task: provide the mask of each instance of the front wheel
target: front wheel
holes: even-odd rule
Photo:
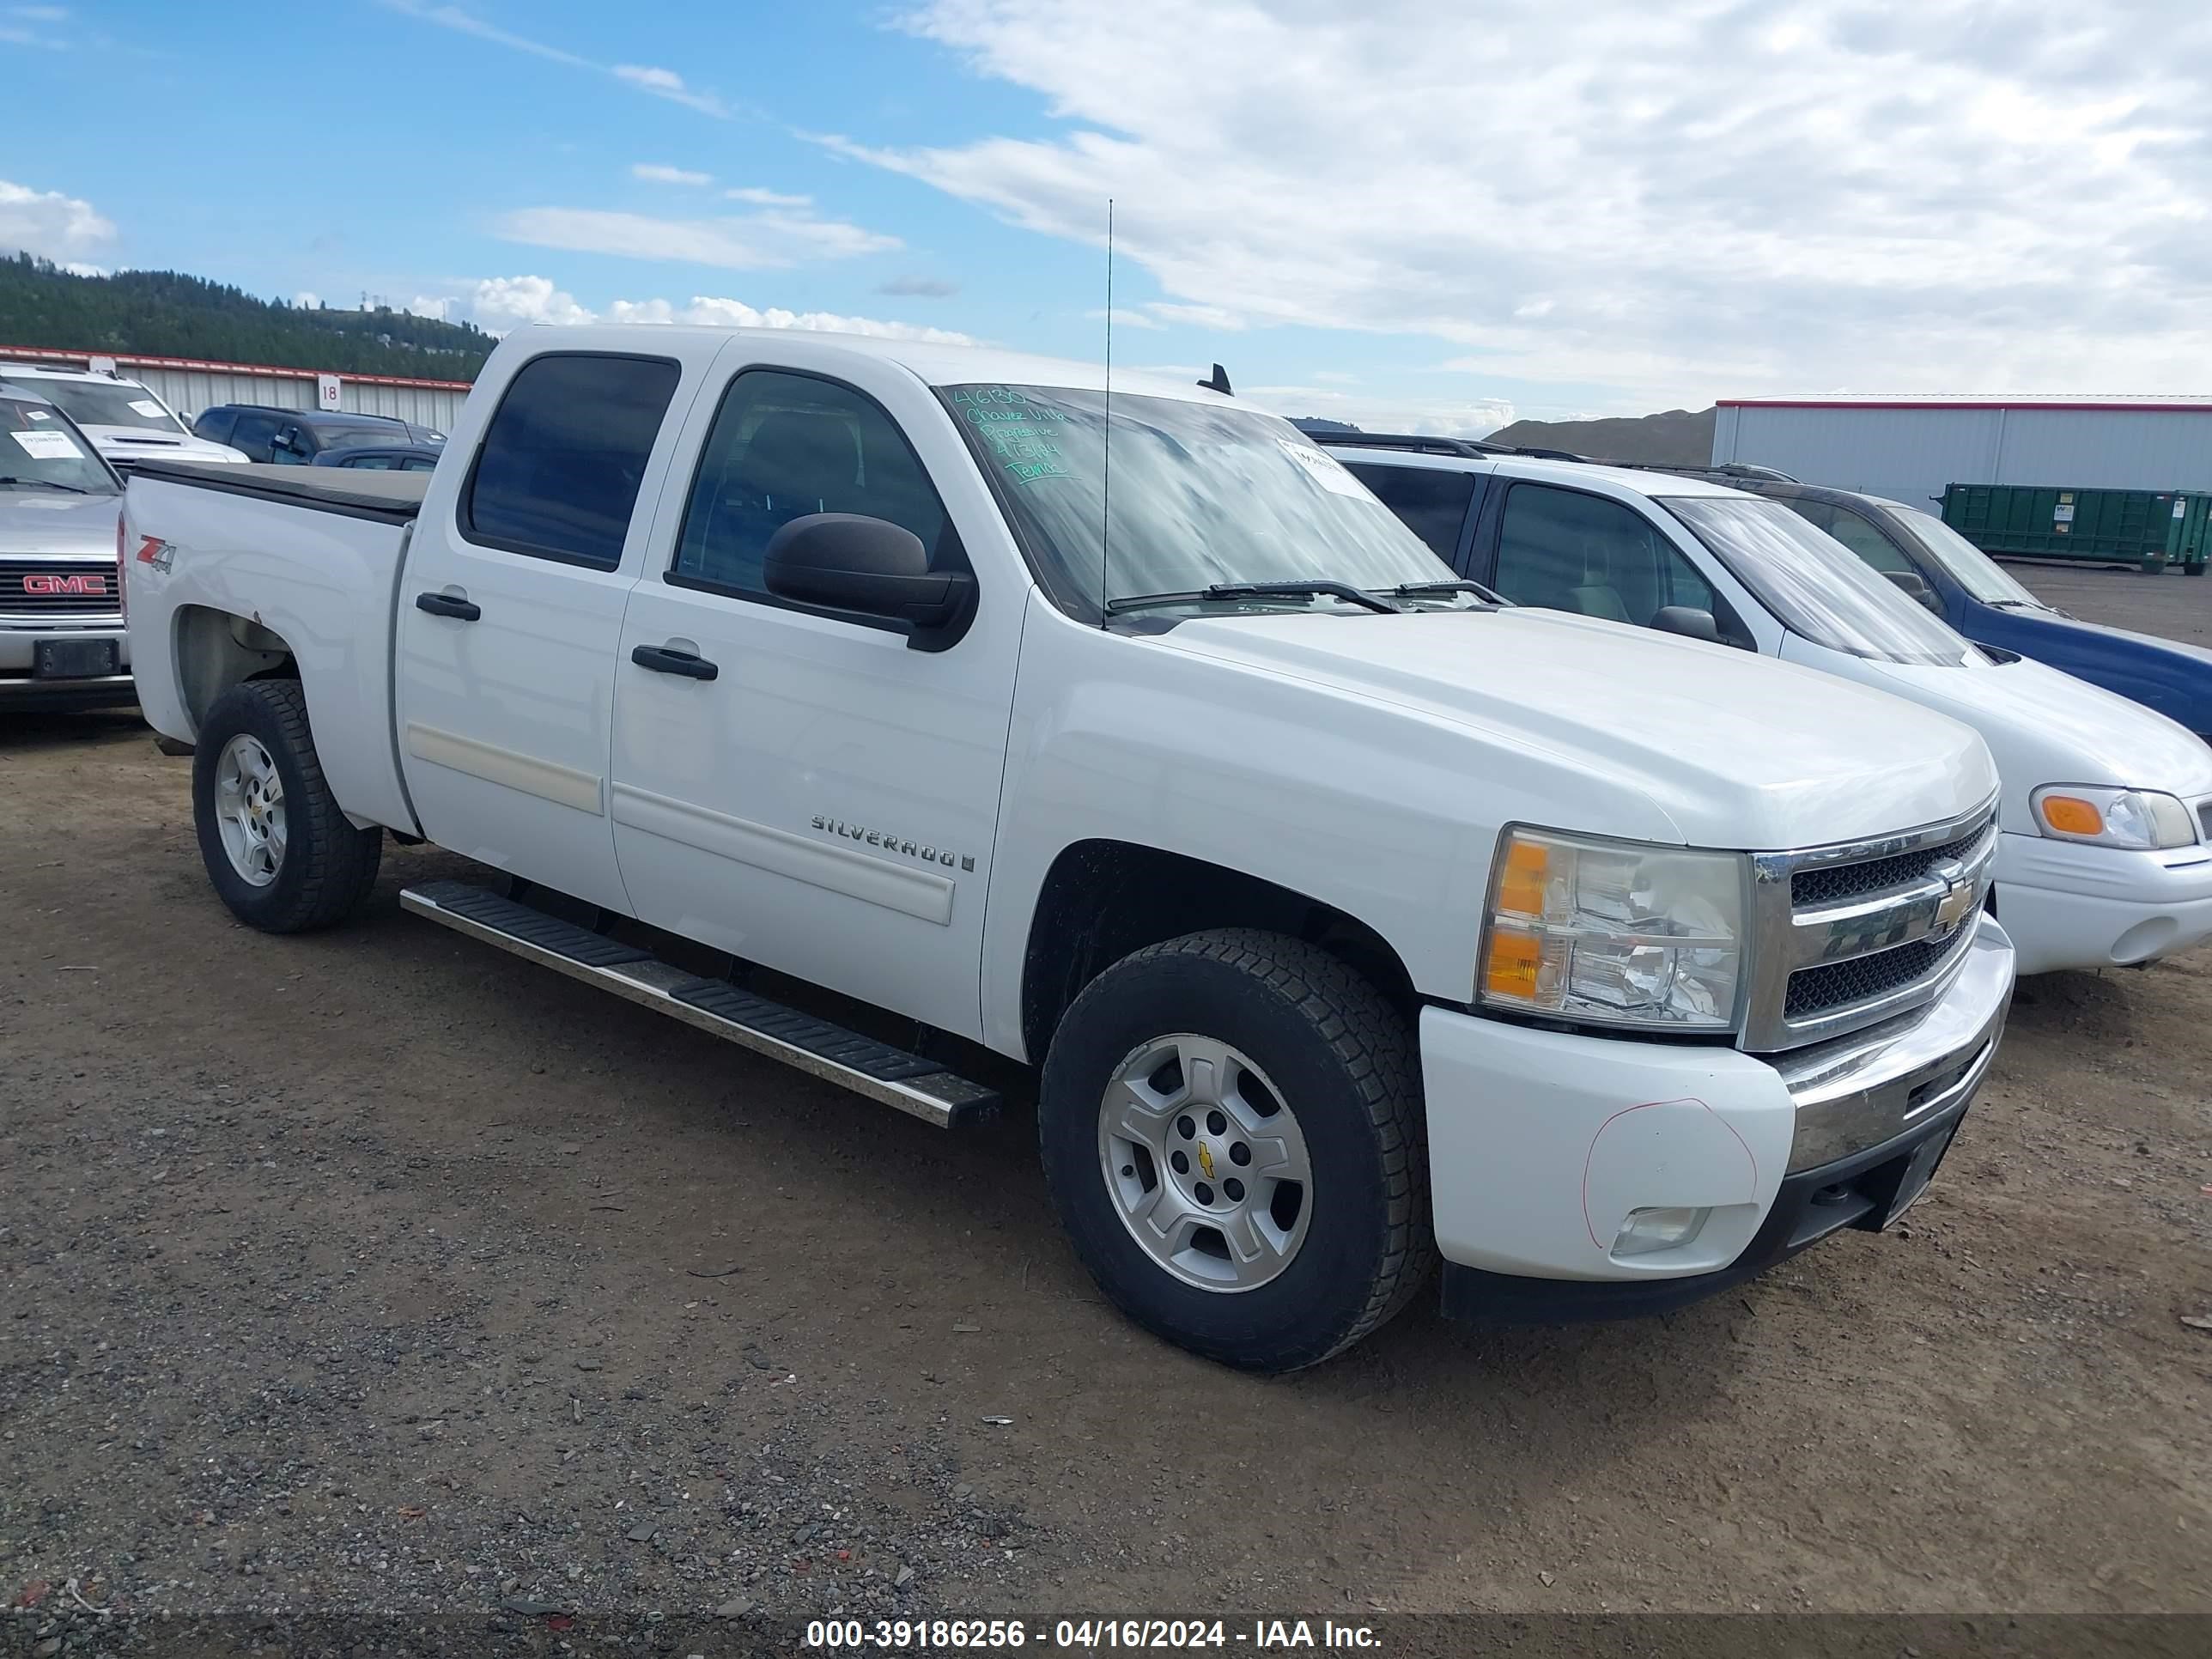
[[[1189,935],[1133,953],[1085,988],[1056,1032],[1044,1066],[1039,1116],[1043,1169],[1057,1208],[1083,1261],[1108,1296],[1136,1322],[1178,1345],[1243,1370],[1280,1372],[1317,1363],[1362,1339],[1402,1309],[1425,1280],[1433,1258],[1417,1070],[1406,1022],[1369,981],[1316,945],[1257,931],[1224,930]]]
[[[304,694],[296,680],[241,682],[220,696],[196,734],[193,783],[194,822],[204,865],[218,894],[239,920],[264,931],[283,933],[327,927],[352,913],[373,885],[380,860],[381,830],[357,829],[346,820],[324,776],[309,729]]]

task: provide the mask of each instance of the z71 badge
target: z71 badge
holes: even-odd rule
[[[976,868],[973,856],[959,854],[885,832],[854,824],[823,815],[816,815],[811,821],[812,828],[938,866],[971,872]]]

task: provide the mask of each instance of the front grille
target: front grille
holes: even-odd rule
[[[1791,878],[1791,896],[1794,908],[1808,908],[1830,905],[1888,888],[1918,881],[1943,860],[1961,860],[1981,840],[1985,826],[1978,825],[1972,831],[1942,845],[1867,862],[1818,866],[1797,872]]]
[[[0,560],[0,614],[18,618],[67,620],[117,617],[121,607],[112,564],[73,562],[54,560]]]
[[[1754,896],[1760,966],[1754,968],[1745,1016],[1743,1046],[1753,1053],[1779,1053],[1825,1040],[1911,1011],[1937,995],[1969,954],[1986,902],[1996,842],[1994,803],[1970,817],[1889,837],[1755,857]]]
[[[2212,843],[2212,798],[2198,803],[2198,815],[2202,836],[2206,842]]]
[[[1797,971],[1790,976],[1785,997],[1784,1018],[1795,1019],[1847,1007],[1887,995],[1937,973],[1972,937],[1979,915],[1978,909],[1951,933],[1939,939],[1921,939],[1883,951]]]

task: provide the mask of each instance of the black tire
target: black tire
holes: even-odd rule
[[[1317,1364],[1368,1335],[1401,1311],[1425,1282],[1434,1258],[1419,1071],[1406,1022],[1370,981],[1320,948],[1275,933],[1239,929],[1196,933],[1135,951],[1093,980],[1074,1001],[1054,1034],[1043,1069],[1038,1112],[1042,1168],[1057,1210],[1083,1261],[1109,1297],[1134,1321],[1170,1341],[1236,1368],[1273,1374]],[[1304,1241],[1276,1279],[1252,1289],[1226,1293],[1183,1283],[1132,1237],[1100,1164],[1100,1111],[1108,1085],[1126,1059],[1152,1039],[1183,1031],[1236,1047],[1272,1082],[1294,1115],[1316,1173]]]
[[[219,697],[196,733],[193,774],[194,822],[204,862],[217,894],[240,921],[266,933],[289,933],[325,927],[344,919],[358,907],[374,883],[380,859],[382,830],[356,829],[348,822],[328,787],[313,742],[303,692],[297,680],[271,679],[239,683]],[[252,735],[266,750],[282,781],[287,845],[273,880],[257,887],[234,869],[219,830],[216,811],[217,770],[225,747],[240,733]]]

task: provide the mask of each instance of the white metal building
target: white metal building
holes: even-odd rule
[[[1834,396],[1722,399],[1717,404],[1712,459],[1775,467],[1804,482],[1861,490],[1917,505],[1939,498],[1950,483],[2168,490],[2212,490],[2212,396]]]
[[[325,408],[395,416],[441,431],[449,430],[470,388],[468,382],[381,375],[343,374],[128,353],[106,354],[50,349],[0,347],[0,360],[60,368],[100,368],[144,385],[188,421],[204,409],[220,404],[246,403],[287,408]]]

